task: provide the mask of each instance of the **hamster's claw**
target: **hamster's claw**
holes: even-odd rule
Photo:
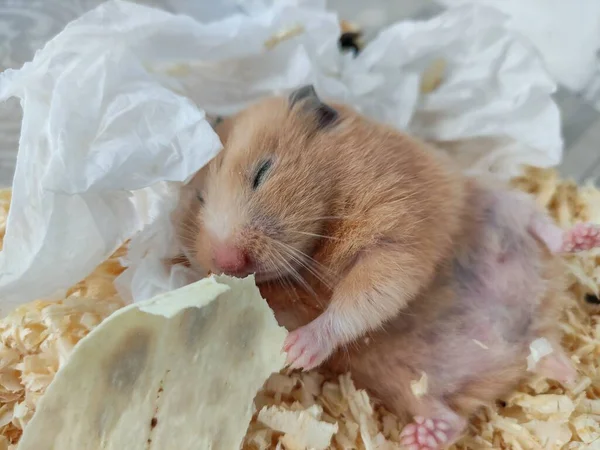
[[[449,442],[450,425],[445,420],[427,419],[420,417],[415,417],[415,421],[404,428],[400,436],[402,448],[408,450],[437,450],[445,448]]]
[[[292,369],[302,369],[306,371],[313,369],[323,362],[331,353],[333,348],[329,346],[324,334],[317,330],[318,326],[312,322],[289,333],[284,343],[283,349],[287,354],[286,364]]]

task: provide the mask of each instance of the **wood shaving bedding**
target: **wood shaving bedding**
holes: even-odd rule
[[[595,250],[584,254],[565,257],[565,263],[569,276],[569,290],[555,294],[568,296],[570,302],[561,324],[565,334],[564,343],[579,372],[579,381],[567,390],[557,383],[538,377],[525,385],[499,405],[484,409],[472,419],[466,436],[452,448],[457,450],[478,449],[547,449],[600,450],[600,307],[584,302],[585,295],[600,293],[600,251]],[[118,259],[125,250],[120,249],[93,273],[68,291],[66,297],[59,301],[38,301],[22,306],[0,321],[0,450],[15,449],[23,429],[31,418],[38,400],[44,393],[58,369],[67,359],[74,345],[101,321],[123,305],[111,282],[123,271]],[[337,377],[315,371],[307,373],[287,372],[273,374],[255,400],[256,412],[246,434],[244,450],[286,449],[293,450],[312,448],[383,450],[400,449],[399,436],[402,426],[394,416],[371,400],[365,391],[357,390],[348,374]],[[523,176],[514,180],[514,186],[535,195],[540,205],[548,209],[561,226],[566,227],[580,221],[600,222],[600,191],[591,185],[579,187],[573,182],[560,180],[555,171],[529,168]],[[11,191],[1,191],[0,196],[0,238],[3,238]],[[419,393],[427,390],[427,375],[423,374],[412,386]]]

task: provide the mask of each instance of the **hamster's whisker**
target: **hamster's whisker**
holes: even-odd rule
[[[177,230],[176,232],[176,236],[183,242],[187,243],[191,243],[194,241],[195,235],[193,232],[185,230]]]
[[[195,235],[198,233],[198,228],[191,224],[183,223],[182,223],[177,227],[177,231],[184,231],[189,233]]]
[[[292,293],[295,298],[296,302],[300,302],[300,298],[297,292],[294,288],[292,283],[287,277],[283,276],[278,276],[277,280],[280,285],[283,289]]]
[[[198,229],[193,223],[189,223],[188,221],[182,221],[177,224],[177,228],[184,228],[186,229],[193,230],[198,233]]]
[[[353,216],[347,215],[349,216],[322,216],[312,217],[294,220],[291,220],[289,223],[293,225],[324,220],[324,221],[331,220],[340,220],[359,221],[363,221],[366,219],[359,218],[355,215]]]
[[[282,249],[287,253],[287,255],[304,268],[321,282],[329,289],[333,288],[332,287],[330,281],[326,279],[325,274],[320,273],[316,268],[311,266],[310,263],[319,264],[318,262],[296,249],[283,243],[278,244],[282,245]],[[294,251],[298,253],[294,255]],[[309,258],[311,259],[304,259]]]
[[[318,273],[317,273],[304,261],[292,253],[285,249],[283,249],[292,260],[307,270],[316,277],[318,277]]]
[[[306,289],[315,299],[317,303],[320,307],[324,307],[323,302],[314,290],[306,281],[295,268],[289,264],[280,253],[281,263],[289,267],[290,275]],[[287,282],[289,285],[290,290],[293,290],[296,298],[299,302],[299,298],[293,286],[288,278]],[[288,277],[280,277],[283,279]]]
[[[277,278],[284,278],[286,274],[281,268],[283,258],[280,254],[275,252],[274,249],[266,247],[265,249],[267,254],[268,259],[267,261],[269,265],[269,270],[275,272]]]
[[[333,240],[340,240],[340,239],[335,237],[323,235],[321,234],[306,232],[294,230],[290,230],[288,231],[293,233],[310,236],[319,238],[323,238]]]
[[[350,351],[348,345],[343,345],[342,348],[349,362],[350,358]]]
[[[191,214],[186,216],[187,219],[193,221],[193,225],[198,225],[199,223],[198,218],[199,220],[199,215],[197,214]]]
[[[180,232],[179,229],[176,233],[176,235],[181,242],[185,244],[188,243],[186,244],[192,243],[194,238],[194,234],[190,231],[183,230],[183,232]]]
[[[275,280],[284,290],[292,292],[295,297],[298,302],[299,298],[297,291],[293,287],[292,282],[288,278],[285,273],[281,268],[281,261],[283,258],[282,256],[275,253],[272,249],[267,247],[265,249],[267,258],[268,270],[275,272],[276,276]]]
[[[312,293],[316,297],[317,297],[316,293],[304,278],[300,274],[279,252],[274,249],[274,250],[278,255],[280,257],[279,262],[287,268],[287,273],[290,275],[307,290]]]
[[[297,255],[308,262],[315,265],[318,268],[322,271],[331,276],[330,269],[317,261],[313,258],[307,254],[298,249],[297,249],[290,245],[280,241],[276,241],[276,243],[282,246],[289,251]]]
[[[293,297],[294,296],[296,301],[299,302],[300,300],[299,296],[296,290],[293,286],[290,280],[286,277],[281,277],[277,279],[279,283],[285,291],[293,293]]]

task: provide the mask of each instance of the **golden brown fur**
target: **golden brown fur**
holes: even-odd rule
[[[458,231],[463,200],[464,179],[430,152],[424,151],[421,143],[388,127],[374,123],[339,105],[341,121],[334,129],[325,132],[315,131],[311,118],[290,109],[285,98],[273,98],[260,103],[233,118],[236,124],[218,158],[198,174],[189,188],[202,190],[207,207],[214,204],[219,211],[201,214],[197,202],[191,201],[181,234],[187,235],[188,255],[202,267],[215,271],[210,258],[210,229],[226,227],[237,243],[249,251],[266,278],[282,275],[288,264],[299,270],[311,260],[294,261],[309,253],[327,269],[312,267],[336,291],[335,304],[342,314],[348,309],[348,321],[368,320],[369,324],[357,324],[356,328],[375,328],[406,305],[433,276],[438,262],[445,258],[450,250],[453,236]],[[251,171],[265,154],[275,155],[279,162],[263,188],[255,193],[250,190]],[[375,289],[382,293],[375,307],[368,307],[373,301],[355,293],[369,293]],[[285,246],[278,244],[261,228],[271,228]],[[314,254],[319,236],[329,237]],[[201,231],[191,236],[185,231],[196,225]],[[351,340],[357,334],[348,328],[348,336]],[[286,263],[275,263],[276,259],[284,259]]]
[[[261,291],[282,324],[292,331],[286,349],[302,367],[311,367],[325,359],[332,370],[351,370],[357,382],[374,393],[400,416],[424,415],[449,421],[459,434],[464,424],[455,412],[466,417],[483,404],[505,394],[526,376],[525,365],[530,343],[540,336],[552,341],[557,357],[547,372],[571,377],[570,367],[560,351],[557,318],[561,308],[547,292],[563,287],[555,273],[556,260],[530,230],[531,217],[539,214],[527,199],[459,174],[446,157],[421,142],[384,125],[374,123],[342,105],[333,105],[338,114],[334,123],[322,126],[312,111],[281,97],[263,100],[222,124],[218,130],[225,149],[185,187],[176,217],[184,250],[192,265],[216,272],[212,251],[215,239],[248,253]],[[418,379],[423,371],[429,375],[431,392],[423,398],[416,398],[410,389],[410,381]],[[261,187],[251,187],[260,162],[270,158],[274,164]]]

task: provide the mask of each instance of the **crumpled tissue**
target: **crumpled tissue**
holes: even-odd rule
[[[466,170],[493,171],[504,177],[517,173],[521,163],[549,166],[559,163],[561,156],[559,113],[550,96],[555,87],[533,51],[506,30],[504,16],[488,8],[470,7],[453,9],[429,21],[400,23],[382,31],[357,57],[339,52],[337,42],[340,31],[337,15],[326,10],[322,2],[280,1],[269,4],[255,0],[253,9],[217,20],[204,21],[122,1],[109,1],[69,24],[23,67],[0,74],[0,100],[18,96],[24,111],[11,206],[0,262],[0,315],[27,301],[59,295],[88,274],[123,243],[129,241],[127,269],[118,281],[119,292],[128,300],[139,301],[190,282],[190,273],[164,263],[178,252],[169,216],[177,203],[178,187],[211,159],[222,147],[206,116],[232,114],[264,95],[284,94],[304,83],[313,83],[321,96],[354,105],[360,112],[443,145],[460,155]],[[418,89],[423,70],[440,56],[448,63],[444,80],[437,90],[423,97]]]
[[[600,1],[572,0],[568,2],[559,0],[437,0],[443,4],[450,7],[458,5],[478,4],[496,8],[510,17],[509,23],[510,29],[526,37],[538,50],[550,73],[557,81],[573,91],[582,91],[591,81],[599,69],[600,59]]]

